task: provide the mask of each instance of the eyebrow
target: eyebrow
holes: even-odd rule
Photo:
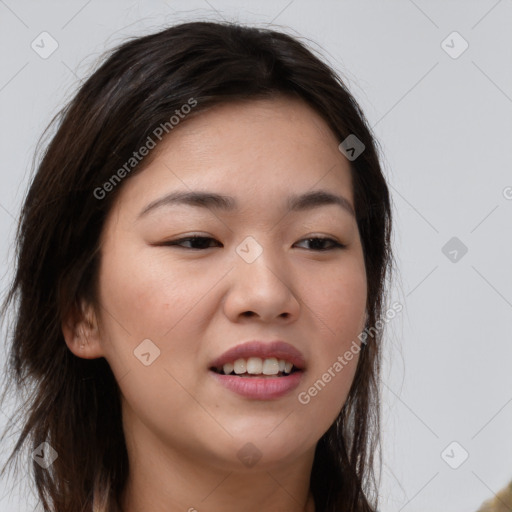
[[[140,213],[138,217],[139,218],[158,208],[177,204],[217,210],[232,211],[238,209],[238,201],[233,197],[211,192],[201,191],[177,191],[166,195],[148,204]],[[292,195],[288,197],[287,205],[288,211],[293,212],[305,211],[324,206],[333,205],[337,205],[350,214],[355,217],[354,209],[349,200],[342,196],[323,190],[315,190],[299,195]]]

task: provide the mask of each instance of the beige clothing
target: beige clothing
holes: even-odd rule
[[[477,512],[512,512],[512,480],[508,486],[503,489],[497,493],[495,497],[484,502]]]

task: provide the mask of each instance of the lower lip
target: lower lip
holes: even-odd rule
[[[228,389],[246,398],[257,400],[269,400],[281,398],[289,393],[298,386],[303,375],[303,371],[297,371],[287,376],[277,377],[240,377],[233,375],[224,375],[211,371],[212,375],[216,378],[218,382]]]

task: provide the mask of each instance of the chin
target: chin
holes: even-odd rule
[[[245,468],[249,469],[256,468],[261,470],[267,469],[291,462],[304,453],[309,448],[305,444],[305,439],[294,438],[292,432],[285,430],[278,432],[279,428],[272,432],[272,429],[263,431],[256,429],[248,429],[242,434],[234,436],[230,441],[230,448],[223,454],[228,456],[229,464],[234,464],[238,470]],[[273,425],[274,430],[278,422]],[[235,455],[234,459],[232,456],[233,452]]]

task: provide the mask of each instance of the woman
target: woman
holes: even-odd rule
[[[21,392],[33,390],[18,412],[24,426],[10,460],[30,444],[34,480],[44,511],[143,511],[369,511],[377,509],[373,457],[377,455],[379,421],[378,380],[386,280],[391,269],[391,213],[388,189],[381,171],[375,143],[360,108],[335,73],[296,39],[275,31],[208,22],[181,24],[119,46],[84,84],[64,111],[24,201],[19,227],[17,269],[3,312],[18,299],[12,333],[10,382]]]

